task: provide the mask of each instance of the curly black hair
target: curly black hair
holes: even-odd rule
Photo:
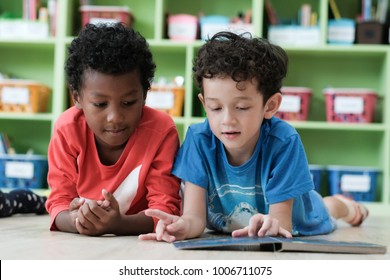
[[[87,70],[91,70],[110,75],[119,75],[128,73],[134,71],[139,71],[145,98],[153,80],[156,66],[153,60],[152,54],[144,37],[137,32],[121,23],[115,24],[97,24],[99,25],[90,24],[86,25],[72,42],[68,50],[68,58],[65,65],[65,70],[67,75],[69,88],[76,91],[79,95],[83,82],[83,73]]]
[[[255,79],[258,83],[258,91],[264,95],[264,103],[275,93],[280,92],[283,78],[285,78],[287,71],[288,57],[285,51],[280,47],[271,43],[266,39],[252,37],[250,33],[244,33],[239,35],[228,31],[224,31],[216,34],[201,47],[194,61],[193,70],[195,81],[200,88],[203,95],[203,89],[202,82],[204,78],[211,79],[217,77],[230,77],[237,82],[237,88],[240,82]]]

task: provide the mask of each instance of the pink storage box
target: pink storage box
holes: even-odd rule
[[[308,113],[310,100],[312,94],[312,90],[307,87],[282,87],[281,91],[283,96],[282,102],[280,107],[277,113],[276,112],[276,116],[284,120],[303,121],[307,120]]]
[[[82,27],[89,23],[93,24],[102,23],[111,23],[122,22],[128,26],[132,26],[133,22],[133,17],[130,10],[127,6],[100,6],[88,5],[84,5],[80,7],[82,19]]]
[[[323,91],[325,95],[326,109],[326,117],[328,122],[341,122],[364,123],[368,123],[373,122],[377,99],[377,94],[372,89],[358,88],[328,88]]]
[[[197,39],[198,23],[198,19],[196,16],[185,14],[179,14],[175,15],[170,15],[168,18],[168,37],[172,40],[178,40],[191,41]]]

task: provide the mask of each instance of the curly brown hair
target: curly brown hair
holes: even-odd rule
[[[203,95],[203,88],[202,83],[203,79],[211,79],[217,77],[225,77],[230,76],[233,80],[237,82],[237,88],[239,82],[255,79],[258,83],[258,90],[264,97],[264,103],[274,94],[280,91],[283,79],[287,73],[288,57],[285,51],[280,47],[271,43],[267,39],[252,37],[250,33],[237,34],[225,31],[217,33],[201,47],[194,61],[193,71],[195,81],[200,88]]]
[[[145,98],[147,92],[150,88],[153,79],[156,66],[153,60],[152,54],[146,41],[139,33],[121,23],[115,24],[88,24],[78,35],[72,42],[68,50],[68,58],[65,65],[65,70],[67,75],[69,87],[79,93],[83,82],[83,74],[85,70],[91,70],[110,75],[119,75],[128,73],[134,71],[139,71],[144,92]]]

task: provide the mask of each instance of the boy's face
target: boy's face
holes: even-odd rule
[[[84,71],[83,82],[80,94],[73,93],[73,97],[76,103],[76,107],[83,110],[88,125],[93,132],[99,149],[102,149],[106,151],[123,149],[129,138],[133,133],[137,127],[141,118],[144,105],[144,95],[138,71],[135,71],[117,76],[104,74],[94,71]]]
[[[210,125],[212,131],[215,135],[224,145],[228,155],[230,163],[242,164],[250,158],[253,152],[260,134],[260,128],[264,118],[271,118],[280,105],[276,103],[281,101],[281,95],[279,101],[274,102],[275,96],[279,99],[278,94],[271,97],[264,106],[263,95],[258,92],[256,83],[249,81],[244,81],[239,83],[239,90],[237,87],[237,82],[228,77],[224,78],[203,79],[203,88],[204,90],[203,97],[200,93],[199,97],[205,109]]]

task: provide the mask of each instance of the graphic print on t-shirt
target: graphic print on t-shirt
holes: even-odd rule
[[[209,202],[208,213],[208,219],[214,229],[225,232],[230,232],[237,229],[243,228],[249,224],[249,219],[255,214],[260,213],[258,207],[263,208],[263,203],[259,204],[258,200],[264,196],[260,185],[245,187],[237,185],[225,184],[211,192],[208,197]]]
[[[120,213],[122,214],[126,214],[126,213],[129,209],[132,202],[137,192],[138,188],[139,180],[139,176],[142,165],[140,165],[134,169],[125,179],[116,190],[113,195],[117,200],[119,205]]]

